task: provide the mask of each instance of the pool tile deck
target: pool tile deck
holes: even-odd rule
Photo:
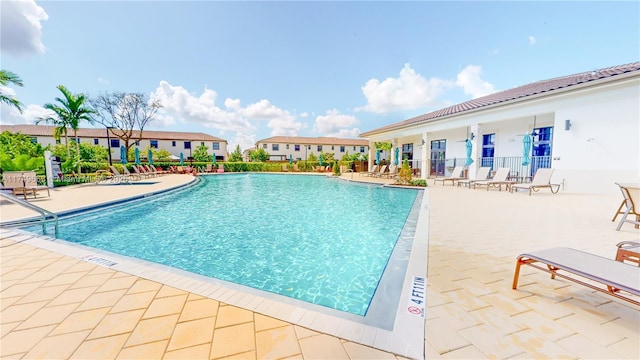
[[[554,246],[568,246],[609,257],[613,256],[617,241],[640,239],[640,232],[630,225],[617,232],[610,219],[621,200],[616,196],[537,193],[531,196],[436,185],[429,188],[430,206],[425,353],[428,359],[525,358],[640,358],[640,310],[632,305],[562,280],[550,280],[544,273],[524,268],[518,292],[510,289],[516,257],[519,253]],[[277,359],[403,359],[398,356],[286,322],[232,305],[187,291],[20,242],[22,237],[4,229],[0,234],[0,358],[87,358]],[[55,190],[50,198],[38,199],[36,204],[53,210],[80,207],[105,197],[129,196],[147,190],[137,186],[115,186],[108,196],[88,186]],[[188,180],[188,176],[163,176],[159,182],[172,186]],[[0,203],[2,220],[15,215],[14,206]],[[228,302],[236,294],[225,294]]]

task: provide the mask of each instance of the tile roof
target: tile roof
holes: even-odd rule
[[[191,132],[177,132],[161,131],[143,130],[143,139],[166,140],[172,140],[211,141],[215,141],[227,143],[227,141],[223,139],[203,133]],[[7,131],[14,133],[19,133],[32,136],[52,136],[55,126],[49,125],[0,125],[0,132]],[[77,136],[85,138],[107,138],[106,128],[80,128]],[[133,136],[136,137],[139,132],[136,129]],[[70,136],[74,132],[69,129]]]
[[[368,140],[358,139],[353,139],[329,137],[304,137],[282,136],[276,136],[268,138],[259,140],[256,143],[300,144],[305,145],[345,145],[368,146],[369,144]]]
[[[574,86],[598,80],[603,80],[597,83],[616,80],[616,76],[628,73],[636,72],[640,72],[640,62],[636,62],[628,64],[621,65],[540,81],[498,92],[454,105],[412,118],[375,129],[363,133],[359,136],[364,137],[389,130],[426,123],[448,116],[463,113],[467,111],[476,110],[485,107],[498,104],[502,104],[524,98],[545,93],[551,94],[562,91]]]

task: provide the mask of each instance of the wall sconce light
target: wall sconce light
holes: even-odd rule
[[[425,145],[425,141],[423,138],[421,141],[421,145]]]
[[[471,131],[470,138],[472,140],[474,140],[475,136],[476,135],[472,132]]]
[[[571,130],[570,129],[572,125],[570,120],[568,119],[566,120],[565,121],[565,131]]]

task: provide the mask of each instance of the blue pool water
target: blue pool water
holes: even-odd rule
[[[240,284],[360,315],[365,314],[396,242],[416,197],[417,191],[351,183],[319,176],[299,176],[268,174],[235,174],[222,176],[202,176],[200,183],[187,190],[61,220],[59,238],[69,241],[186,270],[191,272]]]

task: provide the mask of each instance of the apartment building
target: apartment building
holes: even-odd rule
[[[351,155],[358,153],[365,155],[369,153],[369,142],[365,139],[351,139],[327,137],[303,137],[276,136],[263,139],[256,142],[255,149],[263,149],[270,154],[270,160],[275,161],[282,161],[287,160],[291,157],[294,160],[307,160],[310,154],[318,156],[321,152],[328,153],[334,153],[335,159],[340,159],[347,153]]]
[[[142,139],[135,144],[142,150],[148,147],[155,149],[163,149],[172,154],[175,159],[179,158],[181,152],[184,159],[188,159],[199,145],[205,145],[210,155],[216,154],[217,161],[226,161],[228,142],[223,139],[203,133],[143,130]],[[78,130],[79,143],[88,143],[110,148],[112,161],[120,161],[120,147],[124,142],[105,128],[82,128]],[[7,131],[14,133],[21,133],[31,137],[33,141],[45,146],[49,145],[54,146],[58,142],[53,135],[55,126],[45,125],[0,125],[0,132]],[[73,131],[68,129],[69,137],[73,137]],[[134,139],[138,136],[139,131],[134,131]]]

